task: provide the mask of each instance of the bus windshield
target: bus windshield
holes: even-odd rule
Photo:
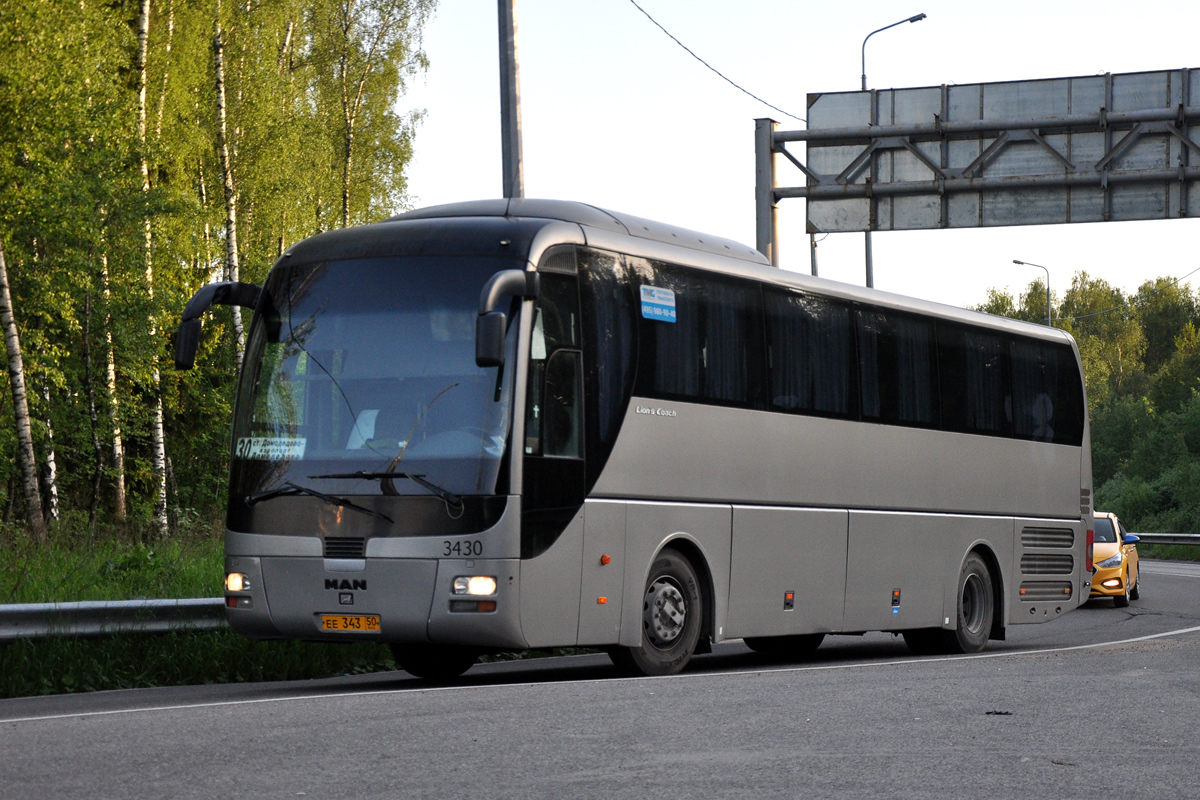
[[[494,368],[479,368],[474,361],[474,329],[480,290],[492,273],[515,266],[509,259],[441,256],[369,258],[274,268],[264,286],[264,298],[251,326],[234,422],[231,485],[235,497],[247,497],[291,483],[341,495],[426,494],[432,485],[457,496],[494,494],[508,439],[515,326],[510,326],[503,380]],[[362,472],[361,477],[317,477]],[[397,474],[397,479],[380,478],[380,473]]]

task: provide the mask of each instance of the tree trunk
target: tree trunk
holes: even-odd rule
[[[223,177],[226,217],[226,241],[225,274],[226,280],[239,281],[239,271],[237,233],[237,197],[230,156],[230,151],[227,134],[225,80],[223,55],[224,49],[220,16],[220,4],[218,0],[213,39],[218,127],[218,147]],[[234,328],[236,365],[239,374],[242,368],[245,340],[240,308],[236,306],[231,306]]]
[[[19,336],[14,316],[10,290],[2,245],[0,245],[0,323],[2,327],[8,356],[8,368],[13,399],[18,445],[18,458],[30,527],[34,542],[44,544],[46,540],[46,526],[42,511],[24,376],[24,371]]]
[[[152,428],[152,468],[156,483],[155,521],[160,537],[168,533],[165,445],[161,383],[157,355],[153,355],[151,364],[153,413]],[[148,196],[150,189],[148,160],[146,156],[147,132],[147,62],[150,16],[150,0],[141,0],[138,24],[138,40],[137,61],[138,109],[137,130],[142,152],[140,161],[143,195]],[[153,240],[150,214],[146,211],[144,219],[144,256],[147,294],[152,302],[154,295],[152,248]],[[156,339],[157,335],[155,315],[151,309],[149,320],[149,336],[157,353]]]
[[[57,521],[59,517],[59,496],[57,482],[57,472],[53,425],[50,415],[51,400],[49,382],[43,377],[41,385],[41,393],[45,403],[46,449],[46,505],[45,512],[50,521]]]
[[[95,382],[92,364],[91,342],[92,295],[90,289],[85,295],[84,327],[83,332],[83,354],[85,378],[93,451],[93,484],[89,507],[89,540],[94,529],[98,514],[103,472],[103,451],[98,432],[98,414],[95,396]]]
[[[109,402],[109,409],[112,432],[113,462],[115,475],[114,498],[114,516],[118,522],[124,522],[127,517],[125,474],[125,460],[115,373],[115,355],[113,343],[111,314],[107,312],[111,302],[107,256],[102,254],[101,260],[103,288],[102,288],[106,311],[105,321],[106,367],[106,386]]]

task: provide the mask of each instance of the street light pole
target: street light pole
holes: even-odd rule
[[[1013,263],[1019,265],[1031,266],[1041,268],[1046,271],[1046,325],[1052,327],[1052,323],[1050,299],[1050,278],[1048,268],[1042,265],[1035,264],[1014,259]]]
[[[524,198],[519,76],[515,0],[498,0],[501,111],[502,175],[503,197],[508,198]]]
[[[865,71],[865,48],[867,41],[875,34],[889,29],[905,23],[914,23],[922,20],[926,18],[925,12],[920,14],[904,19],[871,32],[864,39],[862,45],[862,82],[861,87],[862,91],[867,91],[867,81]]]
[[[926,18],[926,13],[921,13],[871,32],[863,40],[861,51],[862,74],[861,79],[861,88],[864,92],[868,90],[865,69],[865,48],[867,41],[875,34],[880,32],[905,23],[915,23]],[[868,226],[865,232],[865,254],[866,284],[867,288],[873,288],[873,252],[870,213],[868,213]],[[872,125],[874,122],[874,115],[872,111]],[[869,204],[874,201],[868,199]]]

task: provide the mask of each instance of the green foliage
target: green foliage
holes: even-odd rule
[[[171,539],[151,542],[149,524],[105,527],[89,534],[84,516],[75,511],[49,530],[49,540],[45,546],[34,546],[12,525],[0,532],[0,604],[132,599],[215,597],[221,593],[223,574],[222,524],[214,520],[185,519]]]
[[[1056,325],[1069,331],[1078,343],[1088,394],[1091,428],[1096,509],[1116,512],[1132,531],[1200,533],[1200,300],[1191,288],[1167,277],[1144,282],[1132,296],[1081,271],[1054,311]],[[1046,301],[1042,284],[1033,283],[1019,305],[1008,294],[991,289],[980,310],[1034,321],[1034,303]]]
[[[38,461],[47,462],[53,437],[60,503],[65,512],[97,510],[98,525],[114,522],[114,443],[118,426],[123,436],[130,519],[149,518],[158,486],[151,457],[153,414],[162,397],[171,510],[175,518],[222,512],[236,358],[229,311],[219,309],[207,318],[196,369],[184,374],[170,370],[172,333],[182,307],[198,287],[223,275],[227,189],[236,200],[241,279],[258,283],[285,246],[340,223],[343,187],[350,197],[350,222],[367,222],[403,210],[407,201],[405,177],[420,113],[398,116],[395,109],[407,82],[429,66],[420,46],[421,27],[432,12],[433,0],[263,0],[252,3],[187,3],[159,0],[151,4],[145,85],[146,131],[139,132],[138,3],[128,0],[8,0],[0,9],[0,224],[25,362]],[[212,34],[221,13],[231,169],[227,188],[217,152],[216,81]],[[349,169],[343,78],[362,86],[363,98],[356,122],[353,169]],[[23,514],[13,457],[0,460],[6,523]],[[0,449],[15,453],[11,398],[0,391]],[[111,354],[116,383],[110,393],[104,374]]]

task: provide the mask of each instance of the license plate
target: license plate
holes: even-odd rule
[[[320,615],[322,629],[328,631],[359,633],[380,633],[380,617],[376,615]]]

